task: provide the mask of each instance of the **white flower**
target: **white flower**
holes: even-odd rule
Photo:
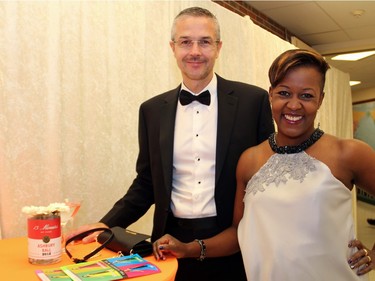
[[[63,213],[61,212],[69,212],[70,208],[69,206],[64,203],[52,203],[47,206],[26,206],[22,208],[22,212],[29,215],[36,215],[49,214],[57,212]]]

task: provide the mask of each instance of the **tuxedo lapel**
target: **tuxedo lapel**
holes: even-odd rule
[[[177,104],[178,94],[180,87],[177,88],[177,89],[171,92],[171,94],[166,97],[163,104],[160,109],[160,137],[159,141],[160,145],[160,152],[161,162],[163,169],[163,176],[165,180],[166,187],[170,192],[172,185],[173,154],[174,136],[174,132],[176,112]]]
[[[215,175],[216,181],[216,185],[221,173],[228,150],[229,144],[230,143],[232,130],[235,119],[237,107],[237,97],[233,96],[232,94],[234,90],[231,88],[229,88],[229,84],[223,79],[217,75],[218,79],[218,114],[217,137],[216,160],[216,170]]]

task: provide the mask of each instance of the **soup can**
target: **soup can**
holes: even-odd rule
[[[44,265],[56,263],[61,261],[62,250],[61,241],[61,235],[60,212],[56,211],[51,213],[30,215],[27,220],[28,236],[28,259],[31,264],[42,264]]]

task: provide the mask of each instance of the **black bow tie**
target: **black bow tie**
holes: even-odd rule
[[[184,106],[189,104],[193,101],[197,101],[205,105],[210,105],[210,94],[208,90],[207,90],[203,92],[198,95],[194,95],[189,92],[185,90],[181,90],[179,100],[180,98],[180,104]]]

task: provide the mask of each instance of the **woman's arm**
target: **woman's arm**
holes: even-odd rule
[[[246,185],[250,177],[248,171],[252,157],[245,156],[250,152],[247,149],[241,156],[237,166],[237,170],[236,174],[237,182],[232,225],[220,233],[208,239],[204,239],[203,241],[205,248],[205,257],[218,257],[232,255],[240,250],[237,235],[237,228],[240,221],[242,219],[244,208],[243,197],[244,199]],[[171,254],[178,258],[197,258],[201,257],[202,249],[202,245],[196,240],[185,244],[167,233],[166,235],[165,235],[153,243],[153,248],[154,255],[157,260],[166,258],[165,254]]]

